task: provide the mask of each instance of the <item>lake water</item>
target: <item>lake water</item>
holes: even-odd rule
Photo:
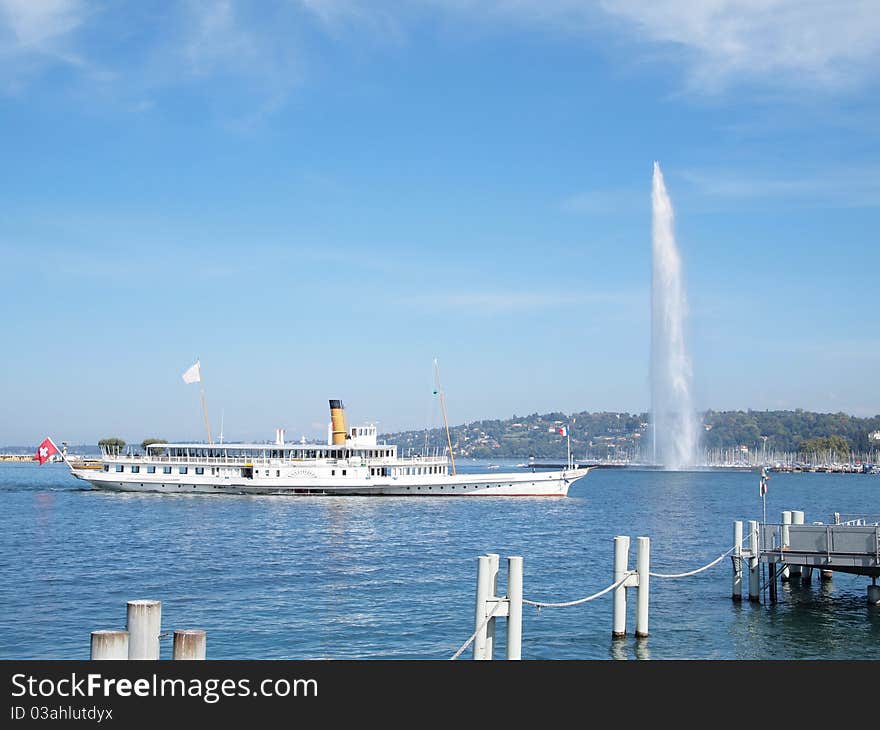
[[[0,494],[3,504],[0,538],[0,659],[88,659],[91,630],[124,627],[127,599],[148,598],[163,601],[163,629],[207,629],[209,659],[447,659],[472,634],[476,556],[491,551],[503,556],[498,590],[503,591],[506,555],[523,555],[525,598],[560,602],[586,596],[612,583],[613,536],[623,534],[636,538],[650,536],[653,572],[681,572],[702,566],[732,546],[732,520],[761,519],[757,474],[744,472],[671,473],[613,469],[595,470],[572,487],[568,498],[371,498],[138,495],[91,491],[70,476],[65,465],[0,464]],[[523,608],[523,659],[880,659],[880,609],[866,604],[867,578],[836,573],[832,582],[781,588],[778,605],[734,604],[730,599],[730,560],[697,576],[680,580],[651,580],[650,638],[611,641],[611,595],[573,608]],[[769,484],[768,519],[777,522],[782,509],[805,509],[807,522],[830,521],[832,512],[880,514],[880,475],[774,474]],[[504,621],[499,619],[499,654],[503,656]],[[630,599],[629,632],[634,628],[634,592]],[[162,639],[162,658],[170,657],[170,638]]]

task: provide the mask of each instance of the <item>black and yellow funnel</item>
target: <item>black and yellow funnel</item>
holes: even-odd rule
[[[346,440],[347,432],[344,409],[344,407],[341,400],[332,399],[329,401],[332,427],[332,445],[344,445]]]

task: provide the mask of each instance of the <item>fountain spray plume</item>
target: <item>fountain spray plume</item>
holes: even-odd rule
[[[681,262],[673,231],[674,214],[659,164],[655,160],[653,170],[652,201],[652,322],[651,355],[652,431],[653,463],[670,470],[679,470],[697,464],[698,425],[691,398],[691,365],[685,345],[684,328],[686,305]]]

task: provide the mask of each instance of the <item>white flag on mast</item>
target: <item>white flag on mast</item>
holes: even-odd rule
[[[201,381],[200,370],[200,361],[197,360],[192,366],[183,373],[182,378],[185,383],[189,384]]]

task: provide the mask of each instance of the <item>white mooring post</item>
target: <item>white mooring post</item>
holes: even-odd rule
[[[626,584],[622,583],[614,590],[613,605],[613,623],[612,636],[616,638],[624,637],[626,633]],[[617,583],[626,577],[628,570],[628,559],[630,544],[630,536],[615,536],[614,541],[614,568],[613,582]]]
[[[635,634],[637,638],[644,638],[648,636],[649,602],[650,542],[650,537],[637,537],[637,571],[638,579],[636,625]]]
[[[188,629],[173,631],[173,660],[206,660],[206,631],[202,630]]]
[[[497,598],[497,577],[499,568],[500,558],[499,554],[489,553],[488,556],[490,560],[489,595],[489,599]],[[495,634],[496,618],[492,617],[488,622],[486,629],[486,658],[490,660],[494,658],[494,640]],[[490,607],[487,604],[487,614],[494,606]]]
[[[753,520],[748,521],[749,537],[749,549],[750,553],[749,564],[749,601],[754,602],[760,602],[760,571],[758,529],[758,522]]]
[[[742,555],[743,525],[743,521],[734,521],[734,550],[733,554],[732,599],[735,601],[741,601],[742,597]]]
[[[90,656],[91,660],[127,660],[129,656],[129,632],[124,630],[99,630],[91,632]]]
[[[156,600],[135,600],[127,602],[127,628],[129,635],[129,649],[128,658],[132,660],[158,660],[160,655],[159,638],[161,622],[161,602]]]
[[[783,510],[782,515],[781,542],[781,550],[790,547],[790,526],[793,521],[793,512],[789,510]],[[786,564],[781,571],[781,582],[789,582],[790,578],[790,569]]]
[[[490,583],[491,561],[489,555],[478,556],[478,563],[475,612],[475,629],[477,633],[473,643],[473,660],[480,660],[490,659],[486,652],[487,638],[486,627],[480,628],[488,613],[487,604],[490,593]]]
[[[803,510],[792,510],[792,525],[804,525],[805,514]],[[798,565],[792,565],[790,568],[790,576],[793,578],[800,578],[802,575],[802,566]],[[790,536],[787,544],[790,545]]]
[[[521,660],[523,588],[523,558],[519,556],[510,556],[508,560],[508,587],[507,592],[508,604],[506,655],[508,660]]]

